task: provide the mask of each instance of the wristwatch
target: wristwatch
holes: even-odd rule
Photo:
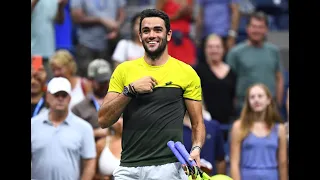
[[[193,146],[191,150],[191,152],[196,149],[200,149],[198,150],[201,151],[201,147],[199,146]]]
[[[133,98],[136,96],[130,92],[128,87],[126,86],[125,85],[123,92],[124,95],[128,97]]]
[[[229,30],[228,33],[229,36],[236,38],[238,34],[235,30]]]

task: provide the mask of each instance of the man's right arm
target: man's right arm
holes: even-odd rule
[[[111,126],[118,120],[127,104],[130,102],[131,98],[126,96],[125,95],[121,93],[121,94],[113,92],[108,92],[101,107],[100,106],[98,117],[98,121],[101,128],[107,128]]]
[[[73,21],[78,24],[84,25],[101,24],[101,21],[99,17],[89,16],[87,16],[84,12],[82,8],[83,6],[82,7],[83,0],[73,0],[69,3],[71,3],[71,13]]]

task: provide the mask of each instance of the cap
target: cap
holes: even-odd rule
[[[52,78],[49,82],[47,87],[47,91],[51,93],[52,94],[54,94],[60,91],[63,91],[68,93],[69,95],[71,92],[71,86],[70,81],[63,77],[54,77],[56,78]]]
[[[95,59],[89,64],[88,69],[88,77],[95,80],[99,82],[103,82],[109,80],[110,80],[112,74],[112,70],[110,65],[106,60],[102,59]]]

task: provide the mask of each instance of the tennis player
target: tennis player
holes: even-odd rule
[[[183,119],[187,109],[192,122],[192,141],[193,145],[190,155],[190,159],[194,159],[199,165],[201,148],[204,143],[205,135],[205,128],[202,116],[201,93],[201,88],[200,79],[192,67],[179,60],[172,57],[168,54],[167,44],[171,37],[170,23],[168,15],[162,11],[154,9],[145,9],[141,14],[139,32],[139,38],[142,43],[145,50],[145,55],[138,59],[121,63],[115,70],[111,78],[108,92],[99,111],[99,123],[102,128],[108,128],[117,121],[123,112],[123,129],[121,161],[120,165],[113,173],[116,180],[131,180],[146,179],[161,180],[166,179],[170,180],[183,179],[188,179],[177,159],[167,146],[167,142],[171,140],[183,142]]]

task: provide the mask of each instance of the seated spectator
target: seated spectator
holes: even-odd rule
[[[56,78],[53,78],[48,84],[46,99],[49,105],[49,110],[36,116],[31,119],[31,160],[32,164],[31,175],[31,179],[52,180],[59,180],[68,179],[72,180],[85,179],[90,179],[94,178],[96,150],[92,128],[89,123],[86,122],[69,111],[69,104],[71,100],[71,83],[65,78],[60,77]]]
[[[49,79],[53,78],[50,70],[49,63],[48,59],[52,56],[56,49],[55,44],[55,33],[54,24],[57,23],[61,24],[64,20],[64,8],[68,0],[31,0],[31,56],[37,55],[42,56],[44,61],[43,63]]]
[[[111,134],[104,138],[99,139],[96,145],[97,153],[97,169],[96,173],[95,178],[94,180],[111,180],[113,177],[113,172],[120,164],[121,153],[122,149],[121,144],[122,136],[123,120],[121,116],[118,121],[110,127]]]
[[[283,95],[284,83],[281,65],[280,52],[278,47],[271,43],[266,41],[266,37],[268,30],[268,20],[267,15],[262,12],[256,12],[250,15],[247,27],[248,40],[241,43],[237,45],[232,49],[229,52],[227,56],[227,62],[235,73],[237,77],[236,94],[236,103],[237,115],[241,111],[243,104],[245,100],[245,93],[249,86],[256,83],[261,83],[265,84],[272,93],[272,97],[276,100],[278,107],[281,107],[283,100]]]
[[[231,153],[230,157],[231,177],[235,180],[239,179],[244,180],[260,179],[269,180],[288,180],[288,163],[286,131],[285,127],[283,124],[275,102],[269,89],[264,84],[255,84],[248,88],[245,98],[244,108],[242,110],[239,120],[234,122],[231,132]]]
[[[94,0],[90,1],[84,0],[71,0],[71,10],[72,18],[74,22],[77,26],[77,32],[78,44],[75,51],[77,62],[79,69],[79,75],[86,78],[87,72],[87,68],[90,62],[95,59],[100,58],[108,60],[111,60],[111,56],[115,45],[118,40],[120,31],[119,30],[125,19],[125,11],[124,9],[126,2],[125,0]]]
[[[31,67],[31,118],[47,110],[45,96],[45,91],[47,74],[43,66],[42,66],[38,69],[33,68],[35,67]]]
[[[51,57],[50,62],[50,64],[54,77],[64,77],[66,78],[70,81],[72,89],[70,96],[71,95],[70,109],[76,104],[85,99],[86,94],[92,91],[89,82],[85,78],[77,76],[76,74],[77,70],[77,65],[71,53],[66,50],[59,50],[55,52],[55,54]]]
[[[224,142],[222,132],[219,126],[220,126],[218,121],[212,120],[210,121],[204,120],[204,122],[206,129],[206,138],[205,143],[202,148],[201,151],[200,157],[201,167],[206,173],[212,176],[212,175],[221,174],[226,174],[226,167],[224,147]],[[191,150],[192,144],[192,139],[191,122],[188,113],[186,113],[183,123],[184,124],[183,129],[183,141],[185,146],[188,151]]]
[[[190,65],[193,66],[196,64],[196,51],[195,46],[189,35],[190,35],[190,30],[192,18],[193,8],[193,0],[182,0],[178,1],[172,0],[156,0],[156,9],[162,10],[167,13],[170,19],[170,24],[172,32],[172,37],[168,44],[168,51],[169,55]]]
[[[224,49],[222,39],[218,36],[214,34],[208,36],[205,44],[205,48],[206,62],[199,62],[195,69],[199,76],[201,80],[202,89],[203,95],[203,100],[205,109],[209,112],[212,118],[216,120],[221,124],[229,124],[232,116],[234,112],[234,100],[235,94],[236,78],[235,74],[228,64],[224,63],[223,60]],[[225,133],[225,140],[227,140],[227,133]]]
[[[106,60],[100,59],[96,59],[89,64],[88,71],[88,77],[91,82],[92,93],[90,93],[86,96],[84,100],[77,104],[72,108],[72,112],[76,115],[90,123],[94,130],[94,134],[96,141],[100,138],[107,136],[107,130],[99,127],[98,120],[98,111],[108,90],[109,86],[109,82],[112,72],[110,64]]]
[[[115,68],[121,63],[125,61],[136,59],[141,57],[144,56],[144,52],[145,52],[141,42],[139,38],[139,30],[140,18],[139,13],[135,14],[131,20],[131,39],[129,40],[123,39],[119,41],[112,56],[112,58],[114,62],[114,68]]]

